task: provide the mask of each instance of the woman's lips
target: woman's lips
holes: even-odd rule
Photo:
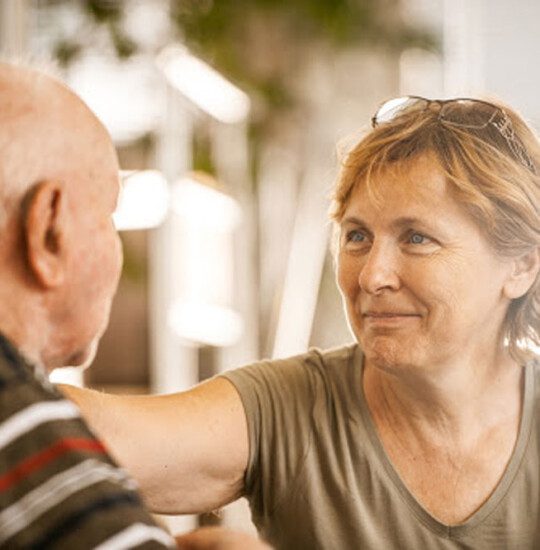
[[[418,315],[420,314],[399,312],[367,312],[362,315],[364,321],[370,325],[381,326],[388,326],[401,324],[413,321],[418,319],[422,316]]]
[[[364,313],[363,312],[363,316],[370,317],[382,317],[405,316],[419,316],[419,314],[413,313],[401,312],[395,311],[397,312],[385,312],[387,311],[380,312],[376,312],[368,311]]]

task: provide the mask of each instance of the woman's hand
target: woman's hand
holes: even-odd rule
[[[180,550],[271,550],[271,547],[256,537],[244,533],[232,531],[218,527],[206,527],[175,538]]]

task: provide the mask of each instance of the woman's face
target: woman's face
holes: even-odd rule
[[[498,257],[467,212],[450,193],[442,173],[436,162],[429,157],[420,157],[396,170],[385,171],[373,184],[378,198],[374,201],[361,184],[352,195],[341,224],[337,273],[338,282],[345,304],[350,325],[368,360],[383,368],[411,368],[434,369],[457,360],[491,357],[499,351],[501,327],[509,304],[504,288],[512,270],[511,262]]]

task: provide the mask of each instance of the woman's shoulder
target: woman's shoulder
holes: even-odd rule
[[[351,343],[349,344],[324,350],[321,350],[317,348],[310,348],[310,349],[307,355],[315,356],[319,358],[321,362],[327,366],[341,366],[351,364],[349,363],[355,359],[355,356],[360,355],[360,351],[357,343]]]
[[[276,387],[283,391],[285,387],[293,392],[301,387],[317,385],[321,382],[326,385],[336,378],[341,378],[345,371],[349,370],[357,364],[360,356],[357,344],[349,344],[342,346],[324,350],[316,348],[311,348],[305,353],[283,358],[262,360],[247,366],[225,372],[221,375],[228,379],[237,386],[243,385],[270,387]]]

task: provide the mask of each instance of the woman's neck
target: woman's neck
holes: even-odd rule
[[[466,362],[449,365],[438,370],[430,369],[428,374],[420,368],[394,369],[381,369],[369,360],[365,362],[363,383],[368,406],[377,425],[391,426],[396,433],[401,434],[407,439],[436,445],[439,440],[448,444],[467,447],[472,441],[476,441],[481,433],[502,422],[518,422],[520,416],[523,370],[504,352],[497,361],[471,364]]]

